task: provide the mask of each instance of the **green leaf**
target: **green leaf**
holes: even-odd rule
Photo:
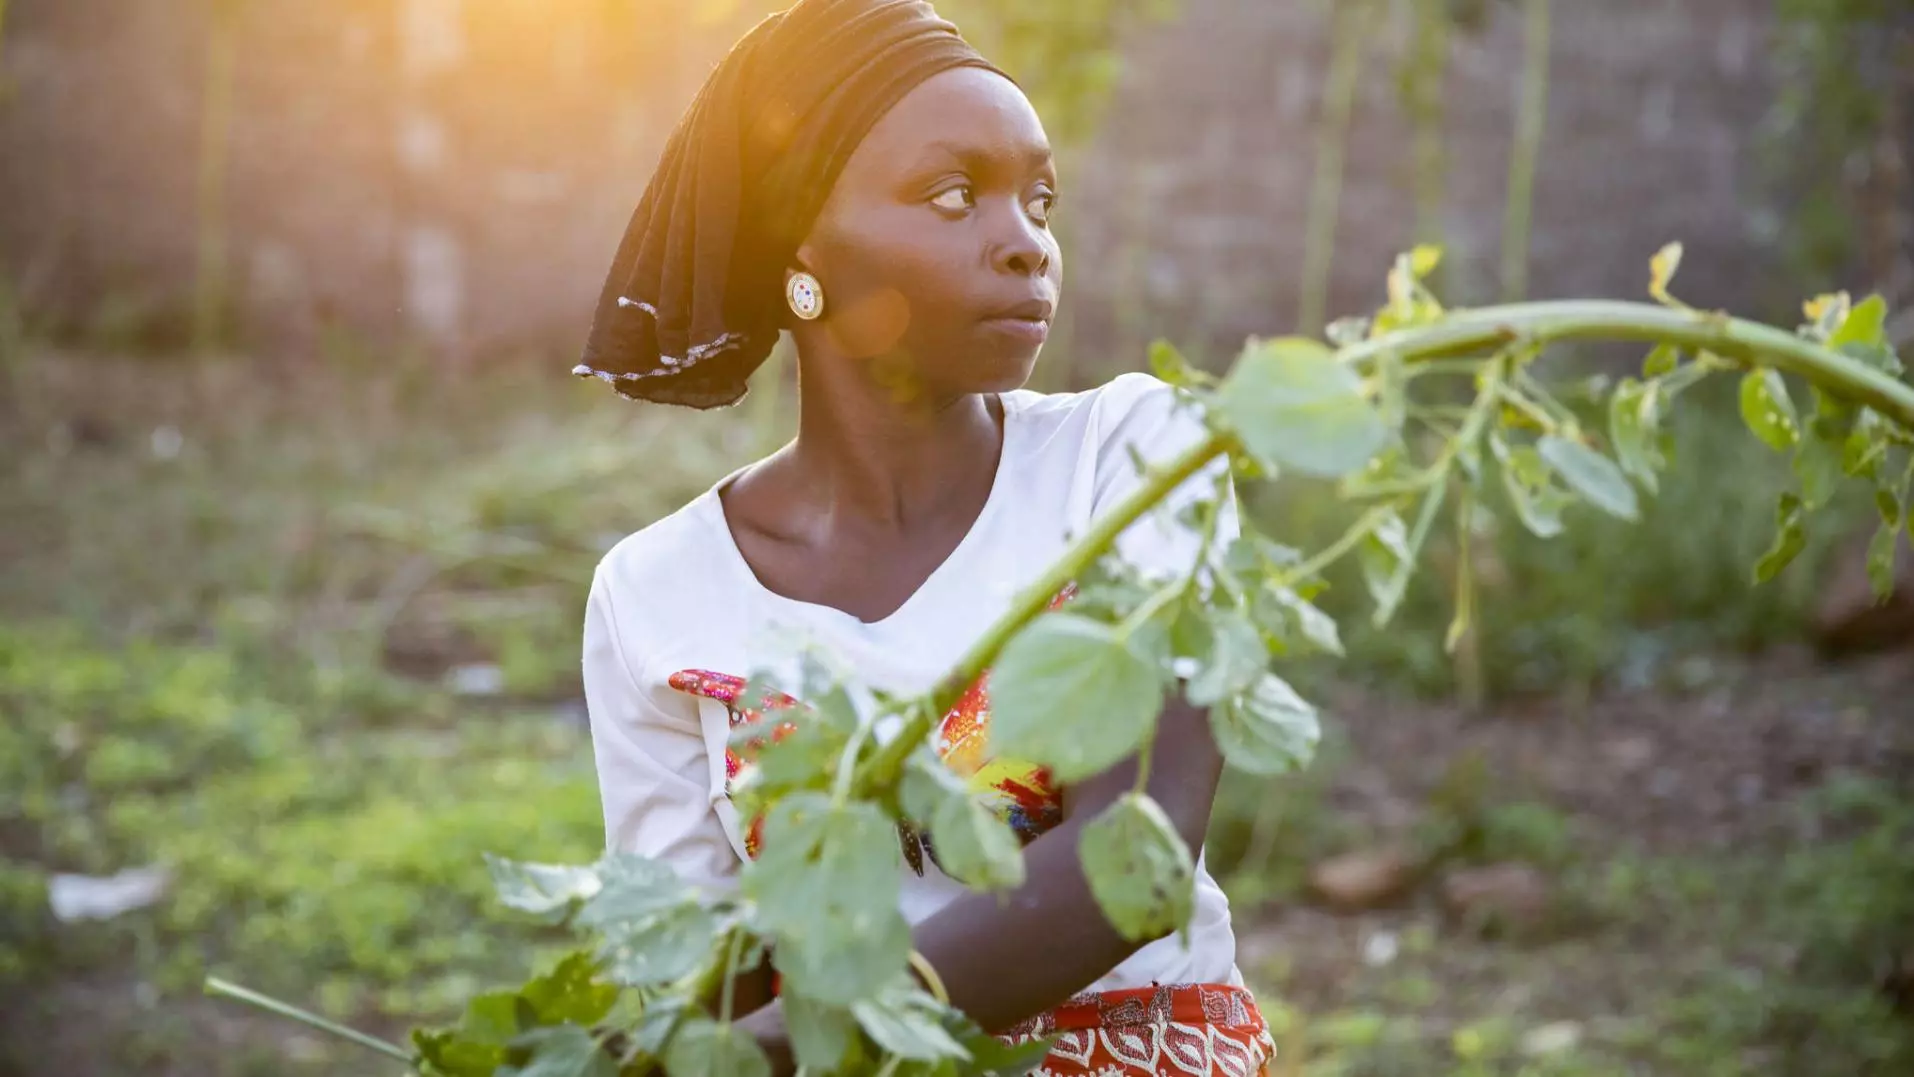
[[[1409,381],[1403,361],[1395,351],[1389,350],[1376,355],[1371,371],[1377,395],[1375,407],[1380,420],[1386,430],[1400,430],[1407,421],[1409,409]],[[1367,472],[1367,468],[1347,477],[1345,481],[1359,478]]]
[[[1655,347],[1644,360],[1643,373],[1646,378],[1658,378],[1674,372],[1680,362],[1680,351],[1676,346],[1664,343]]]
[[[1878,480],[1880,469],[1885,462],[1892,443],[1871,423],[1865,426],[1857,425],[1841,442],[1841,470],[1845,475]]]
[[[963,780],[946,766],[929,745],[924,745],[908,756],[898,789],[899,804],[906,818],[928,829],[939,807],[949,798],[970,796],[970,792]]]
[[[1745,423],[1758,438],[1777,452],[1784,452],[1794,447],[1800,439],[1801,430],[1797,412],[1780,373],[1772,369],[1763,368],[1749,372],[1742,380],[1740,388],[1740,410]]]
[[[1806,508],[1811,511],[1824,507],[1837,492],[1844,473],[1842,447],[1817,437],[1809,437],[1802,440],[1796,448],[1793,467],[1801,489],[1801,498]]]
[[[1246,529],[1240,533],[1225,555],[1225,565],[1231,573],[1241,576],[1259,574],[1272,568],[1281,569],[1301,564],[1303,557],[1299,550],[1275,542],[1259,532]]]
[[[827,788],[847,741],[849,730],[834,723],[809,720],[820,712],[808,712],[784,735],[772,737],[773,729],[786,718],[774,712],[758,722],[735,727],[730,734],[730,743],[735,747],[754,741],[760,742],[752,749],[754,796],[762,798],[803,789]]]
[[[1252,683],[1269,662],[1261,633],[1246,613],[1236,607],[1216,606],[1199,609],[1207,622],[1210,648],[1193,677],[1189,678],[1185,692],[1188,703],[1198,707],[1206,707],[1238,693]]]
[[[1253,455],[1307,475],[1333,479],[1360,470],[1384,444],[1390,434],[1380,415],[1363,396],[1360,376],[1323,345],[1304,338],[1292,337],[1253,343],[1238,360],[1216,392],[1212,408]]]
[[[599,953],[605,963],[605,978],[624,986],[643,987],[669,984],[695,971],[710,957],[724,926],[722,920],[712,911],[694,902],[654,911],[639,918],[607,924],[602,929],[605,939]]]
[[[1256,594],[1252,612],[1261,628],[1270,635],[1286,643],[1299,638],[1309,649],[1341,657],[1345,654],[1336,621],[1292,588],[1270,581]]]
[[[1058,779],[1066,783],[1094,776],[1139,750],[1150,735],[1162,705],[1163,689],[1156,668],[1106,624],[1060,610],[1035,619],[1007,643],[991,675],[992,737],[1002,754],[1051,767]]]
[[[1365,586],[1378,607],[1378,620],[1386,619],[1385,611],[1392,611],[1402,598],[1407,577],[1403,571],[1403,567],[1412,563],[1414,555],[1409,546],[1407,528],[1399,516],[1391,512],[1381,518],[1379,522],[1363,540],[1358,549],[1358,560]]]
[[[1884,525],[1900,526],[1904,514],[1899,494],[1883,485],[1876,490],[1875,501],[1878,513]]]
[[[1874,294],[1859,304],[1852,306],[1838,327],[1828,337],[1826,343],[1829,348],[1837,350],[1846,344],[1880,344],[1886,341],[1886,323],[1888,311],[1885,299],[1880,294]]]
[[[1658,472],[1666,465],[1655,436],[1659,427],[1658,394],[1654,388],[1631,380],[1624,380],[1610,399],[1609,414],[1609,434],[1619,463],[1623,470],[1651,493],[1658,491]]]
[[[954,1036],[970,1057],[969,1061],[956,1067],[957,1077],[1028,1077],[1048,1056],[1057,1037],[1042,1037],[1012,1044],[990,1035],[969,1022],[956,1020],[963,1016],[953,1012],[946,1021]]]
[[[1793,492],[1780,495],[1777,508],[1777,535],[1771,548],[1756,564],[1755,579],[1758,584],[1770,581],[1791,563],[1805,547],[1805,536],[1802,501]]]
[[[522,1031],[518,1018],[519,995],[515,992],[500,991],[480,994],[469,1000],[460,1027],[461,1034],[468,1040],[502,1046],[508,1043]]]
[[[1220,750],[1231,764],[1247,772],[1267,776],[1292,772],[1309,763],[1322,736],[1317,710],[1299,696],[1287,682],[1273,673],[1264,673],[1250,690],[1209,711],[1211,725]]]
[[[1149,364],[1156,377],[1169,384],[1183,388],[1191,388],[1200,384],[1204,376],[1194,368],[1174,345],[1167,340],[1159,339],[1150,344],[1148,354]]]
[[[1358,316],[1339,318],[1325,328],[1325,337],[1330,343],[1339,348],[1348,347],[1361,342],[1369,337],[1372,323],[1369,318]]]
[[[851,1010],[857,1022],[876,1044],[891,1054],[913,1060],[966,1059],[969,1055],[944,1027],[941,1007],[909,977],[900,977],[875,996],[852,1003]]]
[[[616,853],[605,858],[594,870],[601,885],[580,909],[575,922],[586,927],[604,928],[621,920],[636,920],[680,905],[697,902],[697,892],[667,864],[632,854]]]
[[[1184,600],[1176,604],[1174,619],[1170,622],[1167,641],[1174,669],[1183,669],[1194,663],[1206,661],[1214,646],[1214,632],[1205,605],[1199,601]]]
[[[1668,287],[1678,271],[1683,255],[1683,245],[1677,241],[1666,245],[1651,259],[1651,279],[1649,289],[1650,296],[1666,304],[1672,304],[1676,302],[1668,292]]]
[[[1811,324],[1802,328],[1802,336],[1825,343],[1848,318],[1851,307],[1851,300],[1847,291],[1819,295],[1804,305],[1804,311]]]
[[[1537,442],[1537,449],[1542,457],[1573,490],[1589,503],[1615,517],[1630,521],[1639,520],[1639,506],[1637,493],[1620,467],[1603,455],[1574,440],[1553,435],[1545,435]]]
[[[1533,446],[1509,447],[1498,434],[1491,433],[1491,449],[1501,465],[1503,484],[1518,517],[1527,529],[1538,538],[1551,538],[1563,532],[1562,513],[1569,502],[1568,495],[1553,484],[1553,471]]]
[[[975,890],[1003,890],[1018,887],[1025,881],[1026,873],[1021,844],[1006,822],[976,798],[967,794],[946,797],[933,814],[930,827],[939,866],[954,879]]]
[[[1124,794],[1083,829],[1078,852],[1092,892],[1108,921],[1125,937],[1134,941],[1164,936],[1186,925],[1194,903],[1194,864],[1189,850],[1160,806],[1146,796],[1134,791]]]
[[[822,1074],[837,1072],[857,1040],[857,1023],[850,1010],[814,1001],[798,993],[785,991],[780,996],[793,1049],[800,1064],[812,1072]]]
[[[500,1077],[615,1077],[618,1068],[614,1059],[604,1052],[586,1029],[573,1025],[530,1029],[513,1041],[514,1053],[529,1052],[530,1060],[519,1066],[502,1068],[499,1072]]]
[[[596,868],[510,861],[485,852],[485,857],[499,900],[509,907],[532,914],[545,915],[565,910],[573,901],[582,901],[595,895],[602,886]]]
[[[771,1077],[771,1063],[752,1035],[732,1025],[719,1023],[703,1016],[688,1017],[667,1048],[663,1060],[669,1077]]]
[[[1894,594],[1896,582],[1895,570],[1899,547],[1900,528],[1897,521],[1895,525],[1884,525],[1878,528],[1869,546],[1867,558],[1867,573],[1877,602],[1886,602]]]
[[[632,1036],[631,1046],[638,1054],[655,1058],[661,1056],[670,1037],[674,1036],[697,1004],[686,995],[659,993],[646,1002]]]
[[[1378,628],[1388,622],[1407,593],[1408,584],[1414,573],[1419,555],[1447,494],[1447,484],[1440,484],[1431,488],[1424,495],[1414,528],[1405,535],[1400,518],[1391,512],[1358,548],[1358,558],[1366,585],[1377,605],[1372,620]]]
[[[576,951],[565,956],[547,973],[529,980],[518,994],[530,1007],[539,1024],[553,1025],[568,1022],[586,1026],[594,1024],[607,1014],[618,997],[618,985],[599,980],[596,958],[588,952]]]
[[[421,1028],[412,1030],[411,1038],[421,1063],[421,1071],[431,1077],[491,1077],[507,1061],[504,1045],[486,1042],[476,1042],[458,1032],[449,1030],[429,1030]]]
[[[760,856],[744,867],[740,890],[754,903],[761,926],[774,942],[774,961],[793,988],[823,1003],[843,1005],[872,993],[905,965],[910,947],[909,929],[898,910],[901,881],[901,858],[895,822],[875,804],[860,801],[836,806],[827,795],[801,791],[776,803],[765,818]]]

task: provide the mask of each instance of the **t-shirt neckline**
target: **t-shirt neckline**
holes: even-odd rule
[[[706,518],[715,532],[720,556],[729,564],[743,586],[759,600],[828,618],[867,632],[878,632],[905,622],[907,615],[927,600],[926,596],[959,570],[999,510],[1014,465],[1013,453],[1019,446],[1018,402],[1016,393],[998,393],[1003,417],[999,458],[986,499],[971,525],[953,549],[896,608],[877,620],[867,621],[837,606],[790,597],[765,585],[743,554],[732,531],[719,493],[751,466],[747,464],[732,471],[707,490],[699,499],[705,502]]]

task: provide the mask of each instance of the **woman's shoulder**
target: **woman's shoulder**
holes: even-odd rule
[[[1060,441],[1092,447],[1110,442],[1120,432],[1141,423],[1155,423],[1154,417],[1166,415],[1177,408],[1178,391],[1168,383],[1146,372],[1125,372],[1100,385],[1079,391],[1048,393],[1020,390],[1005,396],[1017,413],[1020,424],[1043,432],[1042,439],[1032,439],[1028,444],[1044,443],[1054,446]]]
[[[1059,443],[1074,444],[1098,457],[1123,450],[1125,442],[1144,449],[1160,435],[1175,433],[1174,426],[1189,423],[1196,412],[1185,406],[1179,389],[1150,373],[1125,372],[1098,386],[1076,392],[1048,393],[1020,391],[1010,397],[1022,423],[1042,431],[1045,436],[1027,443],[1057,447]]]
[[[1079,391],[1046,393],[1030,390],[1019,390],[1006,395],[1021,416],[1059,420],[1075,417],[1111,418],[1125,415],[1142,403],[1154,399],[1171,400],[1175,394],[1175,387],[1147,372],[1125,372],[1100,385]]]
[[[619,539],[601,557],[594,571],[594,588],[604,588],[614,595],[659,595],[678,591],[689,580],[710,576],[706,565],[716,550],[709,515],[713,491],[706,491],[671,513]]]

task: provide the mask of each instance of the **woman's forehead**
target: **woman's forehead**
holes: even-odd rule
[[[931,77],[906,94],[870,131],[846,168],[881,164],[885,172],[984,163],[1033,171],[1048,166],[1052,151],[1038,115],[1020,88],[1003,76],[982,68],[956,68]]]

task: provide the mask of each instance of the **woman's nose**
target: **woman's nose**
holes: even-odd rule
[[[1053,242],[1049,234],[1039,226],[1019,206],[1000,226],[992,244],[991,259],[994,269],[1015,275],[1036,277],[1044,275],[1050,268],[1053,250]]]

